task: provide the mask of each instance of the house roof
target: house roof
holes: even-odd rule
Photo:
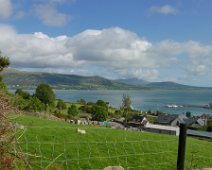
[[[134,115],[132,118],[132,122],[142,122],[144,118],[144,116],[140,115]]]
[[[160,124],[170,124],[173,120],[177,118],[177,115],[159,115],[157,121],[156,122]]]
[[[186,115],[182,114],[179,114],[181,115],[178,115],[179,122],[187,125],[191,124],[196,121],[192,118],[188,118]]]
[[[194,122],[195,124],[196,119],[192,118],[187,118],[189,119],[185,120],[185,124],[189,126],[193,124]]]
[[[204,120],[199,118],[199,119],[196,120],[196,121],[200,126],[204,126],[205,125],[205,121]]]

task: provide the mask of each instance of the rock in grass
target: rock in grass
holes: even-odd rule
[[[124,168],[120,166],[109,166],[107,167],[106,167],[102,170],[124,170]]]

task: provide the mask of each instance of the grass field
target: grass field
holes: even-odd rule
[[[178,141],[178,137],[174,136],[162,135],[150,133],[116,130],[98,126],[84,126],[72,125],[65,123],[52,121],[30,116],[22,115],[15,118],[13,114],[14,121],[24,125],[25,127],[24,133],[21,137],[19,141],[24,152],[28,154],[27,158],[29,161],[33,169],[45,169],[49,164],[52,169],[58,168],[69,170],[76,170],[80,169],[87,170],[93,170],[102,169],[107,166],[112,165],[122,165],[125,169],[144,170],[172,170],[176,169]],[[212,167],[212,142],[205,141],[191,138],[187,138],[186,165],[186,169],[192,166],[197,168],[208,167]],[[76,132],[76,127],[79,127],[86,130],[86,134],[83,135]]]

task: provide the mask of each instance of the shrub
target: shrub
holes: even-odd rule
[[[24,109],[24,110],[37,112],[38,111],[39,112],[43,110],[44,110],[45,107],[43,103],[36,97],[32,97],[28,102],[28,104]]]
[[[19,95],[25,99],[29,99],[31,97],[29,92],[24,91],[21,89],[17,89],[15,93],[15,94]]]
[[[84,99],[80,99],[78,102],[79,104],[86,105],[86,101]]]
[[[79,110],[78,110],[77,106],[72,104],[68,109],[68,115],[75,116],[77,116],[79,114]]]
[[[23,99],[24,98],[19,95],[15,95],[11,98],[11,102],[13,106],[20,110],[24,110],[29,104],[29,100]]]
[[[92,113],[91,112],[92,116],[92,120],[101,121],[105,121],[107,119],[108,115],[108,113],[106,109],[105,108],[105,107],[100,106],[96,105],[93,105],[91,109]]]
[[[66,103],[62,100],[60,98],[57,103],[57,107],[56,105],[57,109],[62,110],[67,109]]]
[[[14,128],[14,127],[10,120],[7,118],[1,113],[0,114],[0,147],[0,169],[3,170],[22,169],[30,169],[30,168],[26,162],[25,157],[24,159],[24,154],[22,154],[20,146],[18,144],[16,135],[17,129],[18,128]]]

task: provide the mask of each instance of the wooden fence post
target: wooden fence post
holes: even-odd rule
[[[177,170],[184,170],[185,153],[186,147],[186,142],[187,128],[185,124],[180,124],[180,131],[179,138],[178,151],[178,155],[177,166]]]

